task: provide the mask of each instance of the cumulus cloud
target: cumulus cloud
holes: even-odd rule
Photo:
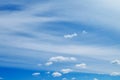
[[[83,69],[87,68],[87,65],[85,63],[82,63],[74,65],[78,68],[83,68]]]
[[[95,78],[92,80],[100,80],[96,78]]]
[[[52,75],[54,77],[59,77],[63,75],[59,72],[53,72]]]
[[[47,66],[49,66],[53,64],[53,62],[48,62],[44,64]]]
[[[48,60],[54,62],[66,62],[74,61],[78,60],[74,57],[69,57],[59,56],[55,56],[57,57],[52,57]]]
[[[110,62],[113,64],[117,64],[120,65],[120,60],[116,59]]]
[[[34,73],[31,75],[35,76],[39,76],[41,74],[38,72]]]
[[[73,71],[72,69],[63,69],[60,71],[64,74],[65,74],[69,73]]]
[[[19,47],[19,48],[32,49],[32,50],[39,50],[40,51],[48,52],[48,53],[50,52],[52,53],[55,52],[55,53],[69,53],[70,54],[76,55],[77,54],[78,56],[85,55],[85,56],[88,56],[93,58],[98,58],[102,60],[102,59],[106,59],[106,57],[103,57],[109,54],[111,54],[107,58],[112,58],[114,54],[113,53],[117,53],[115,55],[119,57],[119,52],[120,52],[119,47],[118,47],[118,49],[116,48],[116,49],[111,48],[113,49],[109,48],[109,47],[105,47],[103,46],[102,48],[101,46],[80,45],[78,44],[78,45],[65,45],[63,44],[63,45],[59,45],[55,43],[54,44],[51,44],[51,42],[50,41],[52,40],[48,40],[48,42],[45,41],[46,44],[48,43],[48,45],[45,45],[43,42],[40,42],[41,40],[39,40],[40,38],[43,38],[43,37],[39,37],[39,39],[36,39],[35,41],[28,39],[28,40],[24,40],[24,39],[21,40],[21,39],[18,38],[19,41],[17,41],[17,38],[15,37],[13,38],[6,37],[6,39],[3,39],[3,38],[5,38],[5,36],[1,37],[1,39],[3,39],[3,41],[5,41],[4,43],[1,42],[1,44],[3,44],[3,45],[9,45],[9,46]],[[65,13],[67,13],[68,16],[70,15],[70,18],[72,18],[72,19],[75,18],[75,20],[78,20],[78,19],[88,20],[88,22],[90,22],[90,23],[93,22],[93,23],[96,23],[96,22],[94,22],[94,20],[96,21],[96,19],[98,19],[98,22],[101,22],[101,21],[106,23],[106,21],[109,21],[110,19],[102,19],[102,20],[100,20],[102,15],[101,16],[97,16],[97,15],[95,16],[95,14],[93,14],[93,13],[104,13],[103,9],[101,9],[101,11],[103,11],[103,12],[99,12],[100,11],[100,9],[98,9],[98,12],[96,12],[96,9],[94,9],[94,8],[97,8],[94,5],[92,6],[93,8],[90,7],[89,5],[93,5],[91,3],[93,2],[96,3],[96,2],[94,2],[95,0],[92,0],[92,2],[90,1],[90,3],[89,3],[89,0],[87,4],[89,4],[87,7],[86,5],[84,6],[84,2],[85,2],[85,4],[86,4],[86,1],[79,1],[79,0],[76,1],[72,1],[72,0],[66,0],[66,1],[64,0],[66,2],[64,3],[61,1],[62,3],[60,3],[56,1],[56,4],[59,4],[57,5],[57,9],[59,7],[59,5],[63,4],[62,5],[65,5],[62,7],[62,9],[59,9],[63,11],[60,11],[60,12],[64,12],[65,11]],[[1,25],[4,25],[3,27],[6,27],[6,30],[5,31],[10,29],[11,31],[15,31],[14,29],[19,30],[20,29],[20,30],[23,30],[22,32],[24,32],[24,30],[26,31],[24,28],[18,28],[18,27],[16,27],[16,24],[18,26],[19,24],[21,27],[22,25],[25,26],[27,24],[31,25],[32,27],[35,27],[36,25],[41,25],[41,24],[36,24],[38,22],[38,23],[42,23],[43,22],[44,23],[44,22],[56,21],[57,19],[56,18],[48,17],[46,18],[46,17],[33,17],[33,15],[29,15],[30,14],[30,12],[27,12],[27,11],[23,12],[20,14],[20,13],[17,13],[17,14],[13,15],[10,16],[10,15],[6,15],[2,17],[2,15],[1,16],[2,18],[1,18],[0,23],[1,23]],[[77,33],[69,34],[68,35],[63,35],[65,38],[72,38],[78,35]],[[76,10],[76,9],[79,9],[79,6],[85,7],[90,9],[84,9],[86,14],[84,14],[84,11],[83,11],[83,15],[80,10]],[[103,70],[102,68],[99,67],[101,70],[100,70],[101,72],[104,71],[104,72],[107,72],[107,71],[110,70],[111,67],[110,66],[108,70]],[[69,6],[66,6],[66,3],[67,5],[73,5],[72,10],[71,9],[69,9]],[[112,19],[113,17],[111,18],[111,20],[113,20],[113,24],[115,20],[117,20],[117,19]],[[29,57],[29,56],[32,56],[36,54],[33,54],[33,55],[31,54],[31,55],[25,57]],[[81,16],[82,18],[79,18],[80,16],[79,15],[80,15],[79,13],[81,13]],[[92,15],[89,16],[85,16],[89,14],[92,14]],[[40,8],[44,10],[46,10],[46,9],[44,9],[44,7]],[[84,33],[86,33],[86,31],[81,32],[84,34]],[[16,41],[13,40],[9,40],[9,39],[15,39]],[[38,8],[36,7],[33,10],[37,8],[37,9],[42,6],[40,6]],[[31,31],[31,34],[33,34],[34,33],[34,31],[33,32]],[[35,61],[38,60],[39,58],[36,58],[35,56],[36,60]],[[107,2],[106,3],[109,3],[109,0],[107,0]],[[94,19],[94,20],[89,21],[90,19]],[[32,13],[31,14],[33,14],[34,11],[31,11]],[[77,31],[77,28],[79,26],[75,27]],[[15,25],[15,27],[12,27],[12,28],[10,26],[14,26]],[[8,34],[13,32],[8,32]],[[12,44],[15,42],[15,45]],[[100,2],[104,2],[105,0]],[[45,12],[49,12],[49,11],[45,11]],[[71,13],[71,11],[73,12],[73,14]],[[76,11],[80,11],[80,12],[76,12]],[[24,55],[24,54],[20,54],[20,55]],[[92,10],[95,10],[95,12],[93,11]],[[89,11],[92,11],[92,13],[90,12]],[[54,10],[54,7],[52,8]],[[67,7],[67,8],[64,8],[64,7]],[[104,8],[104,9],[107,9],[107,8]],[[105,16],[105,17],[108,17],[108,16]],[[103,21],[103,20],[106,20],[106,21]],[[109,23],[112,22],[112,21],[109,22]],[[113,29],[116,27],[113,27]],[[39,35],[36,35],[36,36],[39,36]],[[95,40],[95,38],[92,39]],[[21,65],[21,66],[24,66],[24,65]],[[29,11],[30,9],[27,10]],[[54,6],[54,4],[52,6]],[[75,5],[76,7],[74,7]],[[70,10],[70,12],[68,10]],[[88,10],[87,12],[86,10]],[[72,14],[71,16],[70,14]],[[85,22],[87,22],[87,21],[85,21]],[[34,24],[32,24],[33,22]],[[35,30],[34,28],[33,30]],[[28,31],[30,31],[29,29]],[[12,37],[11,35],[10,37]],[[56,38],[54,38],[55,40]],[[109,41],[108,39],[107,41]],[[11,41],[13,41],[13,43]],[[54,56],[53,54],[52,56]],[[105,65],[104,63],[103,65]],[[120,69],[118,68],[118,70]],[[40,12],[39,10],[38,11]],[[107,10],[104,10],[107,11]],[[111,11],[111,10],[108,10]],[[65,17],[65,16],[62,16]],[[71,20],[71,19],[68,19]],[[115,23],[117,24],[116,22]],[[90,25],[87,25],[90,26]],[[118,28],[119,28],[119,25]],[[50,45],[49,42],[50,42]],[[95,44],[92,44],[95,45]],[[99,2],[97,4],[98,4]],[[54,13],[53,11],[52,11]],[[1,30],[2,31],[2,29]],[[8,39],[8,41],[7,40]]]
[[[74,34],[70,34],[64,35],[64,38],[72,38],[78,36],[78,34],[76,33],[72,33]]]
[[[114,76],[120,76],[120,72],[113,72],[109,75]]]

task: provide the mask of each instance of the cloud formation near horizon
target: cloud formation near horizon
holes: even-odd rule
[[[28,5],[28,1],[20,0],[5,0],[7,1],[2,0],[0,4],[0,57],[0,66],[9,67],[23,68],[39,70],[40,69],[44,70],[57,71],[61,71],[61,73],[53,73],[53,76],[60,76],[64,73],[68,73],[74,71],[82,72],[97,73],[104,73],[109,74],[116,71],[120,72],[119,66],[120,62],[120,57],[119,59],[120,53],[119,47],[120,42],[119,33],[120,33],[119,20],[120,18],[118,17],[120,12],[119,7],[119,3],[120,1],[116,0],[115,1],[111,0],[90,0],[92,1],[86,0],[87,1],[81,0],[82,1],[77,0],[73,1],[74,0],[63,0],[59,1],[53,0],[43,0],[45,1],[31,0]],[[39,75],[39,73],[35,73],[32,75]],[[118,65],[112,65],[116,63]],[[117,73],[112,74],[116,75]],[[106,68],[106,70],[103,69]]]
[[[74,57],[69,57],[59,56],[55,56],[57,57],[52,57],[48,60],[54,62],[68,62],[74,61],[78,60]]]
[[[41,74],[38,72],[34,73],[31,75],[35,76],[39,76]]]
[[[54,77],[58,77],[62,76],[62,74],[58,72],[53,72],[52,75]]]

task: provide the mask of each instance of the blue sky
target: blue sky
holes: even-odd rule
[[[29,80],[36,80],[40,79],[45,80],[50,80],[54,79],[59,80],[81,80],[86,78],[88,80],[116,80],[120,79],[120,49],[119,51],[120,45],[120,40],[119,36],[120,32],[119,14],[120,14],[119,4],[120,0],[90,0],[92,1],[86,0],[30,0],[1,0],[0,5],[0,80]],[[82,75],[86,76],[88,77],[78,77]],[[10,77],[14,75],[17,77]]]

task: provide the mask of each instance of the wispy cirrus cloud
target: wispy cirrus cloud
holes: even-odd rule
[[[31,75],[35,76],[39,76],[41,74],[38,72],[34,73]]]
[[[74,57],[69,57],[59,56],[55,56],[57,57],[52,57],[48,60],[54,62],[68,62],[74,61],[78,60]]]
[[[120,53],[119,46],[119,29],[120,31],[119,24],[119,17],[115,17],[115,15],[118,16],[120,15],[115,13],[120,13],[118,8],[119,4],[118,0],[113,1],[111,0],[105,0],[107,1],[102,0],[94,1],[96,0],[88,1],[80,1],[78,0],[74,1],[70,0],[54,1],[56,0],[50,1],[41,1],[35,0],[30,1],[29,5],[27,1],[18,1],[20,0],[14,1],[14,0],[6,2],[2,0],[0,4],[2,4],[0,7],[0,37],[1,35],[0,41],[1,47],[6,46],[5,50],[1,48],[1,56],[6,56],[0,59],[1,62],[0,65],[18,67],[24,66],[28,68],[33,66],[35,64],[34,68],[37,68],[36,67],[39,62],[42,64],[47,64],[45,65],[53,67],[49,70],[53,70],[55,66],[51,64],[56,62],[56,65],[63,62],[68,63],[61,66],[64,67],[69,66],[69,68],[73,68],[74,65],[78,63],[85,62],[81,58],[81,56],[85,56],[86,62],[87,62],[91,63],[89,65],[88,72],[98,72],[109,73],[109,72],[118,70],[119,72],[119,67],[115,65],[111,65],[109,61],[113,60],[114,59],[119,59],[119,51]],[[81,67],[86,67],[86,64],[79,64],[76,66]],[[111,63],[115,64],[119,64],[119,60],[116,60]],[[101,68],[96,63],[101,63],[99,64],[104,66]],[[14,60],[13,57],[18,57],[17,60]],[[103,69],[103,67],[106,67],[106,68],[105,72]],[[92,62],[95,62],[91,59],[96,59],[95,63]],[[19,63],[19,65],[15,65],[14,63]],[[97,65],[99,69],[100,70],[96,69]],[[75,57],[70,57],[73,56],[77,56],[77,58]],[[42,66],[40,68],[44,69]],[[30,64],[27,66],[25,65]],[[61,68],[58,67],[60,70]],[[48,63],[45,62],[48,61]],[[66,38],[68,39],[63,39]],[[75,39],[70,39],[73,38]],[[63,56],[58,56],[61,55]],[[90,59],[87,58],[89,57]],[[108,64],[103,64],[106,63]],[[113,68],[112,70],[110,69]]]

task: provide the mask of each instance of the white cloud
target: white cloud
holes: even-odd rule
[[[78,60],[74,57],[69,57],[59,56],[55,56],[57,57],[52,57],[48,60],[54,62],[66,62],[74,61]]]
[[[120,51],[118,48],[108,47],[97,46],[79,45],[61,45],[51,44],[43,43],[39,44],[34,42],[35,43],[31,42],[33,43],[27,41],[26,43],[26,41],[21,43],[19,41],[17,42],[12,42],[11,40],[11,43],[7,43],[8,45],[17,47],[22,48],[30,49],[35,50],[39,50],[58,53],[70,54],[77,55],[77,54],[80,55],[88,56],[94,58],[102,59],[107,59],[105,60],[112,58],[113,58],[113,54],[115,56],[120,54],[118,54]],[[107,58],[104,56],[106,56],[109,55]],[[16,44],[17,45],[12,45],[12,44]],[[112,53],[114,52],[115,54]],[[35,47],[32,47],[33,46]]]
[[[116,59],[110,62],[113,64],[117,64],[120,65],[120,60]]]
[[[47,44],[41,45],[44,43],[39,44],[35,44],[35,42],[33,43],[32,41],[31,43],[28,41],[24,42],[24,41],[21,43],[17,43],[15,42],[16,45],[15,45],[15,47],[23,48],[27,49],[42,51],[40,50],[45,51],[52,53],[56,52],[55,53],[57,54],[53,55],[55,54],[51,54],[51,56],[56,57],[56,55],[61,55],[58,53],[61,53],[66,56],[67,55],[74,55],[74,56],[78,55],[78,57],[82,56],[86,56],[90,58],[94,58],[104,60],[102,61],[107,60],[111,61],[111,57],[113,60],[113,57],[119,57],[119,54],[118,54],[120,50],[115,51],[117,50],[114,48],[109,48],[96,46],[96,47],[91,46],[75,45],[58,45],[54,44],[50,45],[51,44]],[[108,73],[112,72],[111,67],[112,69],[112,66],[105,64],[102,65],[111,66],[105,70],[99,66],[97,67],[99,68],[94,67],[94,68],[95,69],[91,68],[88,70],[91,71],[89,70],[94,71],[96,70],[96,72],[103,72]],[[26,53],[24,54],[17,54],[19,55],[23,55],[29,58],[30,55],[32,57],[36,55],[32,54],[28,55]],[[77,58],[77,60],[75,60],[78,64],[80,59],[78,58]],[[118,69],[119,72],[119,68],[115,68],[114,67],[114,71],[118,71],[116,70]],[[61,60],[60,60],[55,60],[53,61],[52,62],[58,61],[56,62],[61,61]],[[11,44],[12,43],[12,40],[10,44],[10,46],[14,46],[14,45]],[[39,59],[37,55],[36,57],[37,61]],[[23,67],[26,65],[20,65]],[[34,67],[29,67],[28,65],[28,68],[32,68]],[[104,57],[108,55],[109,55],[108,57]],[[16,65],[14,65],[18,67],[20,66]],[[72,62],[73,60],[72,61],[70,60],[69,62]],[[52,70],[55,68],[51,68]],[[48,58],[50,57],[48,56],[47,56]],[[62,60],[63,61],[64,61],[66,60]],[[10,54],[12,54],[11,52]],[[45,55],[44,57],[46,57]],[[8,66],[10,66],[9,64]]]
[[[82,34],[87,34],[88,32],[84,30],[83,29]]]
[[[95,78],[92,80],[100,80],[96,78]]]
[[[45,73],[50,74],[49,70],[48,72]]]
[[[72,33],[74,34],[70,34],[64,35],[64,38],[72,38],[77,36],[79,34],[76,33]]]
[[[120,50],[117,47],[116,49],[112,47],[113,48],[108,47],[96,46],[95,47],[91,45],[66,45],[59,43],[62,45],[51,44],[51,41],[50,44],[40,42],[40,41],[38,38],[36,41],[28,39],[29,40],[24,40],[18,39],[15,37],[10,36],[11,38],[8,37],[7,39],[3,40],[5,45],[7,44],[5,43],[9,43],[6,45],[22,48],[36,50],[48,52],[63,53],[68,53],[69,56],[69,54],[81,56],[82,55],[94,58],[98,58],[102,60],[104,59],[112,58],[119,55]],[[115,20],[116,21],[115,23],[120,20],[117,19],[112,19],[116,17],[111,17],[111,19],[113,21],[108,21],[110,20],[108,16],[112,15],[112,12],[104,18],[100,17],[105,15],[101,14],[98,15],[100,15],[102,16],[97,16],[97,15],[92,13],[103,13],[105,12],[102,10],[104,12],[99,12],[101,10],[95,7],[98,4],[100,4],[95,2],[96,2],[95,0],[89,1],[87,1],[88,6],[83,4],[86,4],[86,1],[81,1],[81,2],[78,0],[74,1],[70,0],[64,0],[65,2],[64,4],[61,0],[62,3],[55,1],[57,2],[56,5],[58,6],[54,8],[58,8],[60,4],[63,4],[65,6],[61,7],[60,5],[60,8],[62,8],[60,12],[64,12],[61,15],[67,14],[71,19],[68,20],[72,20],[74,17],[74,20],[79,20],[89,24],[89,21],[92,25],[91,21],[95,24],[97,22],[93,22],[96,21],[101,23],[101,20],[103,23],[107,21],[108,22],[110,23],[110,26],[112,23],[109,22],[114,22]],[[17,28],[17,30],[22,29],[15,26],[18,25],[20,25],[22,28],[21,24],[32,24],[32,22],[37,22],[41,23],[53,21],[59,20],[58,18],[50,17],[34,17],[29,14],[29,12],[25,11],[27,12],[23,12],[23,14],[19,14],[19,13],[14,15],[8,16],[2,16],[1,14],[1,18],[0,21],[1,25],[5,25],[3,27],[7,28],[8,30],[10,29],[14,29]],[[47,9],[44,9],[45,6],[47,6],[46,4],[44,7],[40,8],[38,6],[33,9],[33,10],[40,9],[42,9],[46,11],[44,12],[48,12]],[[107,3],[111,2],[112,5],[113,3],[112,4],[113,1],[112,0],[108,1],[110,0],[104,1],[106,0],[97,0],[99,1],[98,2],[105,2]],[[78,10],[80,5],[82,7],[89,8],[87,9],[82,10],[84,11]],[[70,7],[73,9],[68,9],[69,7],[65,5],[71,5],[74,7]],[[109,10],[110,12],[111,8],[110,4],[106,4],[110,6],[109,7],[103,9],[106,9],[110,8],[110,10]],[[72,34],[68,34],[67,38],[72,38],[68,35],[72,35]],[[102,70],[101,68],[101,72],[103,71],[107,72],[107,70]],[[97,9],[98,9],[98,12],[95,11],[95,12],[93,11]],[[95,4],[93,5],[91,4],[94,2],[97,4]],[[53,10],[55,4],[53,2]],[[83,34],[87,32],[85,31],[81,32],[83,33]],[[2,38],[0,39],[5,39],[5,36]],[[29,55],[25,57],[32,56],[33,55]],[[116,2],[117,1],[114,1],[114,6]],[[36,13],[35,11],[31,11],[31,12]],[[27,55],[25,54],[18,54],[21,55]],[[67,11],[69,10],[73,11],[71,12]],[[14,39],[13,41],[8,39]],[[108,54],[109,56],[106,58],[106,57]],[[49,4],[48,7],[50,10]],[[92,5],[92,6],[91,7],[88,5]],[[14,28],[13,27],[11,28],[11,26],[14,26]],[[6,40],[10,40],[7,42]],[[115,26],[113,28],[114,30]],[[118,28],[120,28],[119,25]],[[74,36],[75,34],[73,32]],[[58,12],[59,14],[59,9]],[[88,12],[91,11],[93,12]],[[103,6],[101,7],[103,8]],[[29,10],[31,10],[30,8]],[[104,10],[106,11],[108,10]],[[91,18],[92,20],[90,20]],[[25,30],[24,28],[23,30]],[[54,39],[56,39],[55,37]],[[37,41],[38,39],[38,43]],[[67,8],[64,8],[65,7]],[[79,12],[76,12],[77,11]],[[77,13],[74,13],[75,12]],[[79,14],[80,13],[82,14]],[[84,20],[81,20],[82,19]],[[88,19],[88,22],[87,21]],[[114,53],[116,54],[113,54]]]
[[[95,0],[88,1],[88,0],[87,1],[81,0],[83,1],[76,0],[75,2],[71,0],[66,0],[68,1],[64,1],[64,4],[59,2],[59,3],[56,2],[56,7],[58,7],[57,4],[59,4],[59,5],[62,4],[61,11],[57,12],[60,13],[62,14],[60,15],[64,15],[65,19],[67,17],[69,20],[79,22],[83,24],[87,24],[91,26],[92,27],[100,27],[109,29],[112,28],[114,30],[118,30],[116,29],[120,30],[119,26],[120,24],[118,21],[119,21],[119,18],[118,17],[114,17],[115,15],[117,16],[119,15],[115,13],[120,13],[119,8],[119,4],[118,6],[119,0],[114,0],[116,1],[110,0],[99,0],[95,1]],[[84,11],[82,8],[80,9],[79,7],[84,7]],[[69,9],[69,6],[70,6],[72,5],[71,9]],[[98,24],[100,25],[102,26],[98,26]],[[110,14],[111,16],[111,17],[109,16]],[[67,4],[68,6],[66,6]],[[65,7],[67,8],[64,8]]]
[[[41,74],[38,72],[34,73],[31,75],[35,76],[39,76]]]
[[[70,80],[76,80],[76,78],[74,77]]]
[[[120,76],[120,72],[113,72],[109,75],[114,76]]]
[[[59,72],[53,72],[52,75],[54,77],[59,77],[63,75]]]
[[[63,69],[60,71],[64,74],[65,74],[69,73],[73,71],[72,69]]]
[[[48,62],[44,64],[47,66],[49,66],[53,64],[53,62]]]
[[[83,68],[83,69],[87,68],[87,65],[85,63],[82,63],[74,65],[78,68]]]

